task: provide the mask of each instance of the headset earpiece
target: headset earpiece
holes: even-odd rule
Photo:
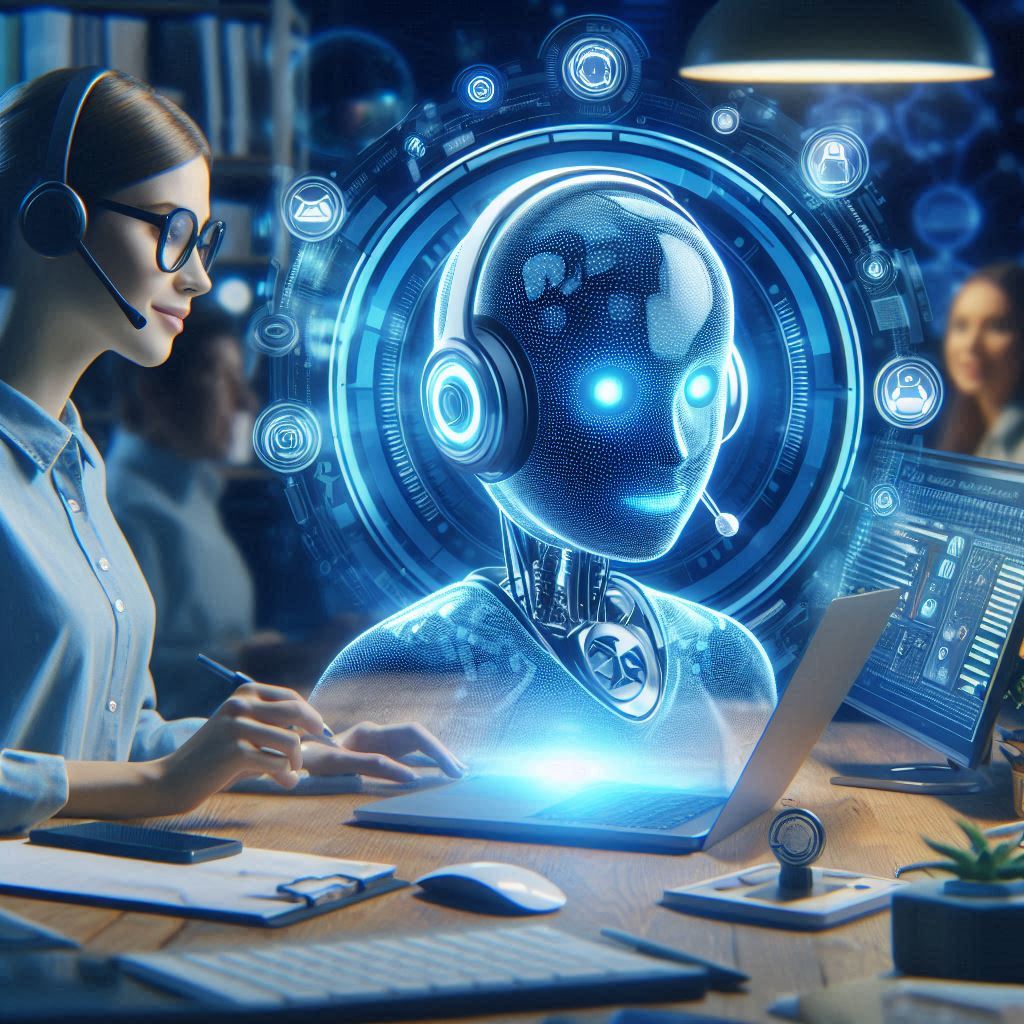
[[[99,67],[86,67],[75,73],[67,83],[57,108],[40,179],[24,197],[19,207],[19,223],[26,242],[32,249],[46,257],[58,257],[75,251],[84,238],[87,225],[86,208],[81,198],[69,184],[68,169],[71,148],[82,107],[94,87],[109,71]]]
[[[432,439],[442,455],[457,467],[492,482],[511,476],[526,463],[536,437],[539,411],[537,389],[530,362],[518,343],[493,319],[475,315],[473,309],[477,279],[488,245],[511,215],[550,186],[566,180],[594,180],[594,184],[609,184],[641,190],[675,206],[687,219],[692,219],[662,185],[638,173],[610,168],[586,167],[539,172],[508,188],[486,207],[449,259],[442,276],[435,322],[435,345],[421,375],[420,404]]]

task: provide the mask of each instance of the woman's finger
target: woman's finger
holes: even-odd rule
[[[246,698],[242,698],[245,703],[241,717],[249,717],[265,723],[283,728],[298,727],[302,732],[318,737],[323,734],[324,723],[320,714],[305,701],[300,698],[290,700],[270,701]],[[231,700],[229,698],[227,713],[232,713]]]
[[[404,754],[418,751],[428,756],[448,775],[453,778],[461,778],[468,770],[437,737],[419,723],[405,723],[392,726],[376,726],[370,731],[360,737],[360,749],[367,750],[389,749]]]
[[[417,774],[410,768],[382,753],[367,753],[340,748],[326,747],[322,756],[317,758],[316,770],[318,774],[348,774],[355,773],[402,783],[416,781]]]
[[[233,693],[246,697],[256,697],[263,700],[271,701],[294,700],[304,700],[296,690],[289,688],[252,680],[239,686]]]
[[[288,766],[297,773],[302,767],[301,738],[296,732],[247,718],[238,718],[233,722],[236,741],[258,747],[263,755],[272,759],[275,771],[282,771],[282,761],[286,759]],[[283,758],[274,754],[273,751],[279,751]]]

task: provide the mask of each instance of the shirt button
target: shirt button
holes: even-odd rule
[[[116,713],[118,706],[116,700],[110,700],[107,705],[108,711],[112,713]]]
[[[105,572],[109,570],[110,566],[110,562],[104,557],[101,557],[98,561],[98,565],[101,570]]]
[[[77,500],[73,499],[68,499],[68,506],[72,513],[77,513],[81,511],[81,507]]]
[[[118,598],[114,603],[115,608],[119,612],[124,612],[126,607],[125,603],[122,599]]]

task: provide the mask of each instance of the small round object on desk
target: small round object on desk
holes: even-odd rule
[[[826,837],[824,826],[818,817],[810,811],[800,808],[785,809],[774,817],[769,828],[768,841],[773,854],[782,864],[798,867],[809,865],[818,859],[825,847]]]

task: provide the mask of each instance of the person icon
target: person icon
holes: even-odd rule
[[[658,559],[672,548],[704,493],[722,441],[733,321],[732,293],[723,265],[700,228],[666,190],[641,175],[603,167],[536,174],[506,190],[484,210],[444,267],[435,308],[434,346],[422,373],[421,403],[430,438],[449,463],[478,477],[500,513],[505,565],[476,571],[374,626],[343,649],[321,678],[310,699],[326,719],[383,718],[413,706],[421,722],[464,752],[473,767],[520,772],[553,759],[686,784],[734,782],[777,699],[773,671],[761,645],[739,622],[681,597],[654,591],[611,565]]]

